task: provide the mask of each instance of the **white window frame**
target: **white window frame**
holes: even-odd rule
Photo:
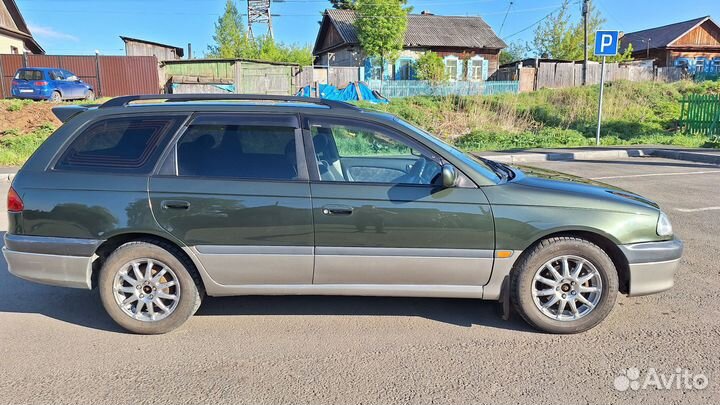
[[[449,80],[457,80],[458,73],[459,67],[458,65],[459,59],[457,56],[449,55],[443,58],[444,63],[445,73]],[[451,75],[448,71],[451,68],[455,73]],[[453,61],[454,65],[450,66],[448,64],[449,61]]]

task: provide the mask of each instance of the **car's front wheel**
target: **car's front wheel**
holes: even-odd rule
[[[511,298],[515,308],[527,322],[536,328],[549,333],[576,333],[585,331],[595,326],[608,316],[613,308],[616,300],[618,289],[618,278],[616,268],[607,253],[592,242],[583,239],[571,237],[556,237],[543,240],[538,243],[518,261],[511,275]]]
[[[199,308],[203,294],[201,283],[192,264],[176,247],[157,241],[132,241],[124,244],[115,250],[104,263],[99,278],[99,287],[102,303],[110,317],[122,327],[132,332],[144,334],[159,334],[168,332],[180,326]]]
[[[95,95],[93,91],[92,90],[88,90],[85,96],[85,100],[87,101],[91,101],[95,100]]]

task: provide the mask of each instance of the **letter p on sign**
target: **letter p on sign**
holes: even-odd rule
[[[615,56],[618,51],[618,47],[619,31],[597,31],[595,41],[595,50],[594,54],[597,56]]]

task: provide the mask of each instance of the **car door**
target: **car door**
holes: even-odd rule
[[[379,124],[344,118],[307,117],[304,121],[310,171],[312,202],[315,221],[315,284],[367,284],[480,286],[488,282],[493,265],[494,227],[490,206],[483,192],[461,172],[458,187],[446,188],[441,186],[441,167],[444,162],[437,154],[402,132]]]
[[[77,76],[73,73],[66,70],[63,70],[64,79],[69,90],[72,98],[77,99],[84,98],[86,88],[85,84],[81,82]]]
[[[47,72],[51,86],[50,87],[59,90],[64,100],[72,98],[72,89],[70,88],[65,80],[65,77],[61,69],[55,69]]]
[[[313,223],[308,178],[298,120],[294,115],[260,115],[236,113],[205,113],[196,115],[179,138],[157,174],[150,177],[149,190],[153,213],[161,226],[192,249],[210,276],[216,283],[227,286],[255,284],[311,284],[313,268]]]

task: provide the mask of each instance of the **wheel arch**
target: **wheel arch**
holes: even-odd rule
[[[626,295],[629,291],[629,264],[627,258],[618,246],[618,242],[614,240],[608,235],[594,230],[580,229],[566,229],[545,234],[534,241],[523,251],[523,255],[530,253],[537,244],[546,239],[557,237],[574,237],[584,239],[596,245],[606,252],[615,266],[618,274],[620,292]]]
[[[97,257],[93,262],[92,266],[91,283],[92,288],[97,287],[97,279],[101,269],[106,259],[119,247],[126,243],[141,240],[152,242],[158,242],[164,244],[169,244],[177,248],[177,254],[182,255],[188,262],[192,264],[193,268],[189,269],[199,275],[204,287],[205,282],[202,276],[203,274],[198,267],[197,261],[187,253],[183,245],[174,240],[158,234],[137,232],[129,232],[114,235],[103,242],[96,248],[95,254]]]

